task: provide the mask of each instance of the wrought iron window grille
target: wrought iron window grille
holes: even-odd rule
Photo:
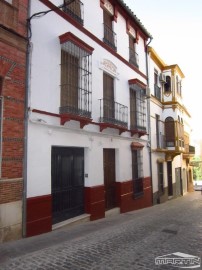
[[[103,42],[109,46],[116,51],[117,49],[117,42],[116,33],[114,33],[112,29],[105,24],[104,25],[104,35]]]
[[[64,0],[64,4],[63,11],[67,14],[69,15],[79,23],[83,25],[84,19],[84,6],[82,2],[78,0]]]
[[[61,61],[61,101],[60,114],[71,114],[89,118],[91,117],[92,105],[92,74],[91,70],[92,66],[91,54],[90,54],[70,41],[62,44]]]

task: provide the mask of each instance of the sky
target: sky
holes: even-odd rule
[[[182,87],[184,104],[190,113],[192,117],[193,134],[194,138],[202,139],[202,118],[202,0],[139,0],[124,0],[124,1],[142,23],[153,38],[152,42],[150,44],[165,63],[169,65],[174,64],[178,64],[185,76],[183,80]]]

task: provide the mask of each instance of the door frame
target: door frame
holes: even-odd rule
[[[116,149],[114,148],[103,148],[103,170],[104,176],[103,174],[104,180],[105,198],[105,209],[106,211],[114,208],[117,206],[116,195]],[[106,156],[107,152],[111,152],[110,156],[112,154],[113,158],[113,162],[114,166],[112,173],[112,177],[114,178],[110,186],[110,183],[109,182],[108,190],[106,190],[106,181],[108,181],[107,179],[106,170],[110,168],[106,168],[105,161]],[[113,197],[109,196],[112,195]],[[108,199],[111,198],[112,200]],[[113,152],[113,155],[112,153]]]
[[[52,224],[55,224],[83,214],[85,210],[85,200],[84,196],[85,192],[85,185],[84,168],[85,152],[84,148],[80,147],[52,146],[51,153],[51,184],[52,206]],[[69,170],[68,172],[68,168],[64,173],[68,173],[63,175],[62,176],[62,171],[64,167],[62,169],[62,159],[66,157],[70,158]],[[80,156],[82,164],[80,163],[81,168],[80,175],[75,173],[79,171],[75,169],[76,163],[75,158]],[[58,204],[57,206],[54,200],[58,200]],[[57,177],[60,178],[57,182]],[[58,211],[56,210],[58,206]]]

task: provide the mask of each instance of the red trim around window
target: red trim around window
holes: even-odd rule
[[[143,82],[138,79],[132,79],[128,81],[130,86],[132,84],[137,84],[139,86],[144,89],[146,89],[147,85],[143,83]]]
[[[132,142],[131,145],[131,149],[134,150],[139,150],[143,148],[144,146],[144,145],[138,142]]]
[[[59,36],[60,42],[62,44],[66,42],[71,41],[76,45],[81,48],[90,53],[92,53],[94,49],[95,48],[93,48],[84,42],[80,39],[70,32],[68,32]]]
[[[124,58],[112,49],[101,40],[99,39],[94,35],[77,22],[67,14],[59,9],[52,3],[48,0],[38,0],[41,2],[45,5],[51,9],[52,9],[60,16],[71,23],[73,25],[87,36],[90,38],[105,49],[120,60],[121,61],[144,78],[147,79],[147,76],[144,74],[137,68],[131,64]]]

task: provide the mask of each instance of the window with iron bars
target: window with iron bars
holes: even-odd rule
[[[129,62],[133,65],[137,67],[139,67],[139,59],[138,55],[136,51],[136,41],[134,37],[133,39],[133,37],[129,35]]]
[[[83,25],[84,12],[83,9],[83,3],[79,0],[64,0],[64,4],[63,11],[67,14],[69,15],[78,22]]]
[[[131,85],[130,92],[130,120],[131,124],[130,128],[131,130],[135,130],[146,131],[146,111],[145,96],[145,92],[143,89],[137,88],[134,86],[132,87]]]
[[[103,40],[105,44],[106,44],[116,51],[117,49],[117,44],[116,35],[113,30],[113,26],[112,22],[113,20],[111,14],[110,14],[105,10],[103,11],[104,31],[104,35]]]
[[[132,168],[133,186],[133,193],[135,198],[143,195],[144,191],[143,184],[143,165],[142,150],[132,150]]]
[[[164,163],[160,162],[157,164],[158,168],[157,166],[158,172],[158,187],[159,195],[162,195],[164,192],[164,178],[163,173],[164,175],[163,170],[163,164]]]
[[[61,51],[61,101],[60,114],[72,114],[81,116],[91,118],[92,102],[92,74],[91,69],[92,67],[91,54],[83,49],[74,44],[71,40],[67,42],[62,44]]]

